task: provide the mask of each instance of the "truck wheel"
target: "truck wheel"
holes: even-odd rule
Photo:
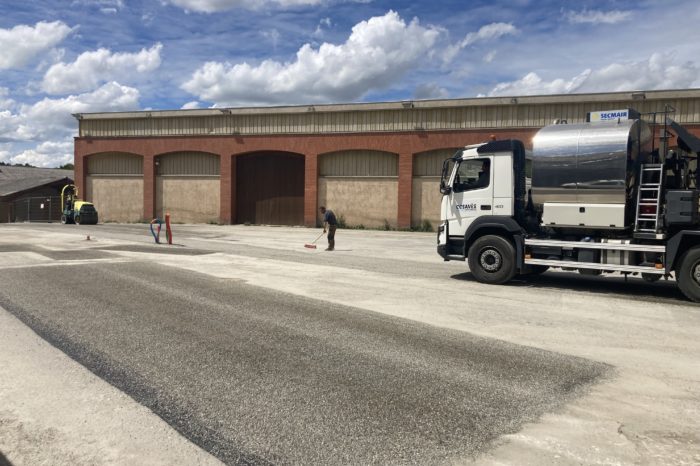
[[[470,270],[478,282],[492,284],[499,284],[506,283],[516,275],[515,250],[512,244],[507,240],[501,236],[487,235],[476,240],[469,249],[468,256],[468,264]]]
[[[676,276],[678,287],[686,297],[695,302],[700,302],[700,247],[694,247],[685,252],[681,258],[679,263],[679,267],[676,271]]]

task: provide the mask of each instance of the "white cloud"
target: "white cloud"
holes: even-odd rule
[[[46,93],[61,94],[73,92],[82,92],[94,89],[102,83],[112,80],[128,80],[133,77],[134,73],[148,73],[158,68],[161,63],[160,53],[163,45],[159,43],[148,49],[143,49],[137,53],[114,53],[107,49],[101,48],[95,51],[82,53],[73,63],[58,63],[50,67],[45,74],[41,87]]]
[[[339,45],[324,43],[317,50],[306,44],[298,51],[293,62],[283,63],[272,60],[265,60],[256,67],[245,63],[232,65],[227,63],[208,62],[195,72],[181,87],[202,100],[214,102],[220,105],[323,102],[332,101],[347,101],[357,99],[369,91],[384,88],[399,80],[408,70],[421,64],[430,53],[440,33],[436,28],[423,28],[416,18],[407,25],[394,11],[389,11],[386,15],[369,19],[354,26],[346,43]]]
[[[71,28],[61,21],[47,22],[38,22],[34,27],[23,25],[19,25],[9,29],[0,29],[0,69],[21,68],[37,55],[53,47],[65,39],[72,30]]]
[[[575,24],[616,24],[631,19],[632,13],[629,11],[618,11],[620,10],[607,11],[589,10],[585,9],[579,12],[569,11],[565,13],[565,16],[570,23]]]
[[[13,114],[10,110],[4,110],[0,112],[0,143],[7,142],[11,142],[17,140],[17,132],[20,122],[18,116]]]
[[[544,80],[534,72],[529,73],[520,80],[498,84],[493,90],[488,93],[489,96],[559,94],[668,89],[680,89],[696,87],[700,85],[700,67],[694,62],[678,62],[673,54],[654,53],[648,60],[625,63],[614,63],[597,70],[587,70],[570,79],[559,78],[549,81]]]
[[[449,92],[445,89],[434,83],[425,83],[417,86],[414,92],[414,98],[418,100],[433,99],[445,99],[449,98]]]
[[[75,120],[72,116],[73,113],[80,113],[110,111],[122,111],[138,109],[139,105],[139,91],[133,88],[123,86],[115,82],[111,82],[90,93],[69,96],[61,99],[55,99],[45,98],[31,105],[21,105],[17,113],[13,113],[8,110],[0,112],[0,139],[12,141],[27,141],[50,140],[65,137],[76,132],[77,125]]]
[[[196,101],[191,101],[186,103],[180,108],[183,109],[199,109],[200,107],[200,102]]]
[[[14,100],[9,97],[9,88],[0,87],[0,110],[4,110],[12,108],[15,104]]]
[[[110,111],[126,111],[139,109],[139,90],[111,82],[92,92],[55,99],[45,98],[31,105],[27,104],[19,106],[16,113],[6,110],[0,112],[0,143],[5,142],[10,143],[4,151],[2,158],[13,163],[28,163],[39,166],[57,166],[72,161],[72,136],[77,134],[77,122],[71,114]],[[33,142],[38,143],[35,147],[26,147]]]
[[[60,142],[49,141],[41,143],[34,148],[24,150],[16,155],[11,155],[7,152],[4,158],[13,164],[23,164],[27,163],[34,166],[46,168],[57,167],[69,163],[73,163],[74,154],[73,153],[73,142],[70,138]]]
[[[89,6],[95,7],[102,13],[106,15],[114,15],[124,8],[124,0],[73,0],[71,6],[84,7]]]
[[[486,63],[491,63],[495,58],[497,54],[496,50],[488,52],[483,58],[483,61]]]
[[[510,23],[493,23],[483,26],[476,32],[469,32],[461,41],[456,44],[448,46],[443,54],[444,63],[451,62],[462,49],[479,42],[483,42],[495,40],[507,35],[514,35],[519,33],[518,29]]]
[[[325,33],[324,29],[330,29],[332,26],[332,22],[331,18],[327,17],[320,20],[318,25],[317,25],[316,29],[312,35],[312,37],[317,38],[321,38],[323,37]]]
[[[121,85],[115,82],[110,82],[92,92],[55,99],[45,98],[30,106],[22,106],[20,114],[31,127],[34,138],[49,137],[57,131],[69,130],[74,132],[78,125],[71,114],[78,113],[133,110],[137,109],[140,95],[137,89]]]
[[[277,29],[271,29],[273,30],[266,31],[262,31],[261,34],[264,37],[269,40],[272,45],[273,49],[276,49],[280,39],[281,35]]]
[[[326,0],[170,0],[171,3],[184,9],[190,11],[205,13],[211,13],[235,9],[237,8],[254,10],[269,6],[275,6],[285,8],[299,6],[308,6],[319,5]]]
[[[462,48],[466,47],[480,41],[487,41],[497,39],[505,35],[513,35],[519,32],[517,28],[510,23],[492,23],[482,27],[475,33],[471,32],[467,34],[460,44]]]
[[[511,82],[498,84],[492,91],[487,94],[490,96],[515,95],[536,95],[559,94],[565,94],[575,92],[580,86],[581,82],[585,80],[590,74],[590,70],[585,70],[584,72],[570,80],[560,79],[555,79],[551,81],[543,81],[541,77],[535,72],[530,72],[519,80]]]

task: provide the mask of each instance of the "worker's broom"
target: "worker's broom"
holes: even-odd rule
[[[325,231],[323,231],[312,243],[306,244],[303,246],[306,248],[312,249],[316,249],[318,245],[314,244],[325,234]]]

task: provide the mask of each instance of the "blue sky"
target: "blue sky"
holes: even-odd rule
[[[70,113],[84,112],[379,101],[507,95],[532,95],[686,88],[700,88],[700,42],[697,38],[700,4],[697,0],[576,1],[494,0],[489,1],[273,0],[33,0],[23,2],[0,0],[0,157],[1,161],[51,167],[72,161],[72,139],[78,128]]]

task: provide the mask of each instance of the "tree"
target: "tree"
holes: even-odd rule
[[[58,167],[59,169],[70,170],[74,170],[74,164],[70,163],[67,163]]]

